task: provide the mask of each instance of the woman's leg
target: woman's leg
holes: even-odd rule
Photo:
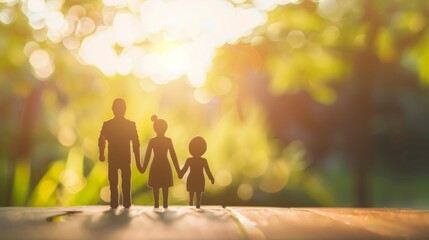
[[[194,192],[189,192],[189,206],[193,206],[193,204]]]
[[[201,204],[202,192],[196,192],[196,208],[197,208],[199,209]]]
[[[154,200],[154,208],[159,208],[159,188],[152,188]]]
[[[169,191],[168,187],[164,187],[166,188],[162,188],[163,194],[163,208],[168,208],[168,189]]]

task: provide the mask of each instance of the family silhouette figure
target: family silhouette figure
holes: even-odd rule
[[[140,172],[144,174],[150,161],[152,150],[154,155],[149,172],[148,182],[148,186],[152,188],[154,200],[154,207],[159,208],[159,189],[162,188],[163,198],[163,207],[168,209],[168,188],[173,186],[173,174],[168,159],[168,154],[169,152],[176,172],[180,173],[180,169],[175,151],[171,139],[165,136],[168,125],[166,121],[162,119],[158,119],[157,115],[153,115],[151,119],[153,122],[153,127],[157,135],[157,136],[149,140],[144,159],[143,166]]]
[[[132,143],[137,166],[140,167],[140,145],[135,123],[129,120],[124,117],[126,110],[126,104],[124,100],[120,98],[114,100],[112,107],[114,118],[103,123],[99,138],[99,158],[102,163],[106,159],[104,155],[106,140],[108,144],[108,177],[110,185],[110,191],[111,195],[110,204],[111,208],[118,208],[118,171],[121,170],[122,186],[123,206],[128,209],[131,205],[131,165],[130,142]]]
[[[193,202],[194,194],[196,194],[196,207],[200,208],[202,194],[205,189],[205,183],[204,170],[213,185],[214,183],[214,179],[210,170],[206,159],[201,156],[206,152],[207,146],[206,142],[203,138],[198,136],[192,139],[189,145],[189,150],[192,156],[192,157],[187,159],[185,164],[183,168],[179,173],[180,180],[189,168],[190,172],[187,181],[187,190],[189,193],[189,205],[192,206]]]
[[[182,179],[184,175],[189,170],[189,174],[186,186],[189,193],[189,205],[193,206],[194,195],[196,195],[196,208],[200,208],[202,195],[205,189],[205,183],[204,170],[213,185],[214,179],[208,165],[207,160],[201,156],[206,152],[207,146],[205,140],[200,136],[193,138],[189,144],[189,151],[192,157],[187,159],[183,169],[180,168],[171,138],[165,136],[168,126],[167,122],[154,115],[151,118],[156,136],[149,140],[142,166],[140,160],[140,146],[139,139],[135,123],[125,118],[126,104],[123,99],[118,98],[113,101],[112,109],[114,114],[114,118],[103,123],[99,138],[99,158],[102,162],[106,160],[105,153],[104,155],[106,142],[108,143],[108,177],[111,196],[110,207],[114,209],[118,207],[119,200],[118,189],[118,171],[121,170],[122,184],[123,207],[128,208],[131,206],[131,156],[130,151],[131,143],[136,162],[137,168],[140,173],[144,174],[149,166],[148,187],[152,189],[154,202],[154,208],[159,208],[159,190],[162,189],[163,205],[164,210],[168,208],[168,195],[169,189],[174,184],[172,171],[168,156],[170,157],[179,179]],[[152,153],[153,151],[153,157],[152,162],[150,165]]]

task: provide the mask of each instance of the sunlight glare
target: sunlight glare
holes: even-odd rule
[[[83,7],[79,5],[75,5],[71,7],[68,12],[68,15],[72,17],[81,18],[85,16],[86,14],[86,9]]]
[[[68,49],[70,50],[74,50],[78,48],[80,43],[81,42],[77,39],[78,38],[74,36],[70,36],[66,38],[63,41],[64,46]]]
[[[48,8],[54,10],[60,10],[62,7],[65,1],[66,0],[45,0],[46,2],[47,9]]]
[[[69,25],[67,21],[62,13],[57,11],[52,12],[46,16],[45,20],[48,31],[47,35],[50,40],[54,42],[60,42],[67,33],[68,31]]]
[[[124,47],[132,45],[137,39],[137,34],[140,28],[139,27],[139,18],[135,14],[119,13],[114,17],[113,24],[113,29],[115,36],[116,42],[120,45]]]
[[[106,6],[117,6],[126,5],[128,1],[129,0],[103,0],[103,4]]]
[[[134,73],[137,77],[142,78],[153,75],[160,70],[156,68],[159,66],[158,60],[158,56],[156,54],[152,53],[145,53],[141,58],[138,64],[138,68],[134,70]]]
[[[196,88],[194,92],[194,97],[198,102],[202,104],[206,104],[210,102],[212,99],[210,97],[206,92],[199,88]]]
[[[66,127],[64,127],[59,130],[57,138],[60,143],[64,146],[68,147],[72,146],[75,142],[77,137],[75,131],[74,133],[73,129]]]
[[[140,85],[141,89],[142,89],[147,92],[152,92],[156,91],[157,87],[157,85],[153,82],[145,78],[144,78],[140,80]]]
[[[103,201],[108,203],[109,201],[110,203],[110,190],[109,186],[105,186],[101,189],[100,193],[100,197]]]
[[[253,194],[253,188],[250,184],[244,183],[242,185],[241,183],[237,190],[237,194],[240,199],[244,200],[248,200],[252,198]]]
[[[85,63],[97,66],[105,75],[110,76],[114,75],[116,72],[117,55],[113,48],[113,43],[108,39],[112,39],[113,31],[103,30],[97,32],[89,37],[84,39],[81,45],[79,53],[81,60]]]
[[[305,44],[306,38],[303,32],[299,30],[293,30],[289,32],[287,36],[287,41],[291,46],[293,48],[299,48],[303,46]]]
[[[227,170],[223,169],[218,171],[215,177],[216,181],[217,184],[221,186],[225,187],[231,184],[232,182],[232,176],[230,172]]]
[[[125,52],[123,52],[119,57],[117,60],[116,70],[119,74],[123,75],[127,75],[131,73],[133,64],[132,57],[133,56],[131,56]]]
[[[149,77],[154,83],[163,84],[184,77],[188,79],[190,85],[197,87],[204,85],[207,73],[210,69],[216,49],[226,44],[234,44],[266,21],[266,12],[251,5],[234,6],[231,2],[224,0],[205,0],[204,5],[198,0],[177,0],[173,1],[157,0],[149,0],[140,2],[140,6],[137,10],[138,1],[104,0],[103,19],[108,15],[112,20],[110,24],[98,27],[94,33],[85,37],[80,47],[79,56],[83,63],[95,66],[108,76],[119,74],[125,75],[132,74],[139,78]],[[122,53],[126,48],[133,46],[142,49],[139,56],[135,55],[130,58]],[[270,1],[273,6],[290,2],[276,0],[278,1]],[[122,8],[128,5],[128,11]],[[118,44],[125,49],[117,48]],[[120,11],[114,10],[121,7]],[[108,7],[113,9],[107,11]]]
[[[44,50],[37,49],[39,50],[33,50],[29,58],[29,61],[33,69],[34,73],[39,80],[44,80],[50,77],[54,71],[55,67],[52,60],[51,59],[50,55]]]
[[[6,8],[2,10],[0,10],[0,22],[7,25],[7,24],[11,24],[15,17],[15,14],[12,8]]]
[[[35,43],[37,42],[30,41],[29,43],[28,41],[24,47],[23,51],[26,56],[29,57],[30,57],[33,52],[38,49],[39,49],[39,44]]]
[[[191,68],[189,59],[185,47],[181,46],[172,49],[164,54],[165,64],[165,68],[168,70],[177,78],[186,73],[188,69],[190,69]]]
[[[190,83],[193,87],[200,87],[204,84],[206,76],[206,73],[203,71],[197,68],[196,69],[190,70],[190,71],[187,76]]]
[[[302,0],[253,0],[253,4],[259,9],[268,11],[271,10],[272,10],[279,5],[282,5],[290,3],[296,4],[300,2]]]
[[[27,4],[28,9],[33,13],[40,12],[44,11],[46,8],[46,4],[44,0],[29,0]]]
[[[95,24],[93,20],[91,18],[87,17],[84,17],[79,20],[77,25],[76,28],[76,32],[83,35],[87,35],[91,33],[95,30]]]
[[[11,6],[15,5],[18,1],[19,0],[0,0],[0,3],[4,3],[9,6]]]

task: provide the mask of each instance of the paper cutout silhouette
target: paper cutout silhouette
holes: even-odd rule
[[[194,193],[196,196],[196,208],[200,208],[202,195],[205,189],[205,184],[204,169],[206,173],[212,184],[214,184],[214,179],[210,170],[206,159],[201,156],[206,152],[207,146],[205,140],[201,137],[197,136],[191,140],[189,146],[189,150],[192,156],[192,157],[187,159],[185,164],[179,175],[180,180],[189,168],[190,172],[187,181],[187,190],[189,193],[189,205],[192,206],[193,205]]]
[[[170,154],[173,164],[178,173],[180,170],[175,151],[172,142],[170,138],[165,137],[165,133],[168,127],[167,121],[158,118],[155,114],[150,118],[153,122],[153,127],[157,135],[157,136],[149,140],[148,147],[147,147],[141,172],[144,173],[148,166],[151,156],[152,150],[154,154],[153,160],[149,170],[148,185],[153,190],[154,204],[154,208],[159,208],[159,190],[161,187],[163,194],[163,208],[168,208],[168,193],[169,187],[173,186],[173,176],[167,155]]]
[[[113,103],[112,108],[115,117],[108,121],[104,122],[100,133],[99,142],[99,158],[102,162],[106,160],[104,153],[106,140],[108,144],[108,176],[110,187],[111,198],[110,203],[111,208],[118,208],[118,170],[121,170],[122,182],[122,186],[123,206],[128,209],[131,205],[131,166],[130,141],[132,144],[137,166],[140,170],[140,145],[135,123],[129,120],[124,117],[126,110],[126,104],[124,100],[120,98],[116,98]]]

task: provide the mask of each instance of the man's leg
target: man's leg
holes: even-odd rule
[[[123,201],[123,205],[125,208],[129,208],[131,205],[131,170],[130,166],[127,166],[121,169],[122,183],[122,189]]]
[[[110,204],[111,208],[117,208],[118,206],[118,191],[117,187],[118,183],[118,168],[114,167],[113,164],[109,163],[108,170],[108,176],[110,187],[110,194],[111,192],[110,199]]]

